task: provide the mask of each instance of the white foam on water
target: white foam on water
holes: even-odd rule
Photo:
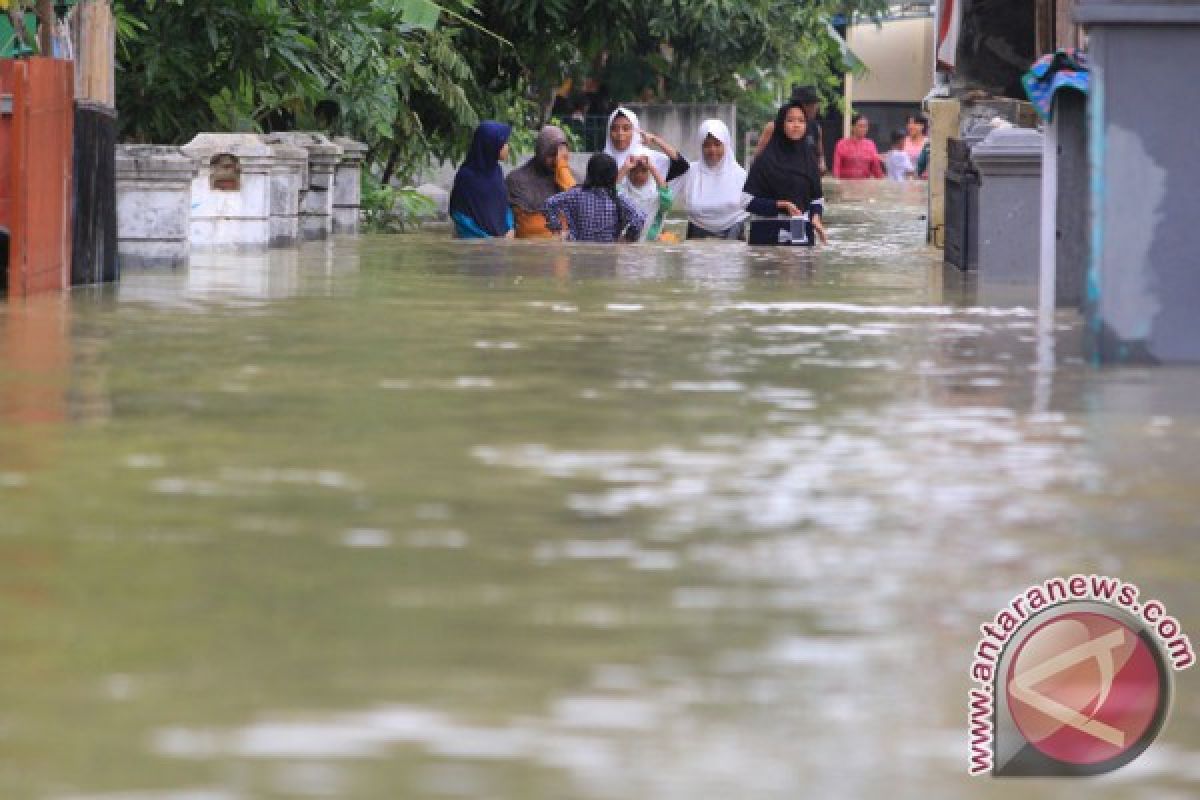
[[[1033,310],[1020,307],[1003,308],[985,307],[954,308],[947,306],[925,306],[867,305],[848,303],[792,301],[776,302],[742,302],[720,307],[715,310],[732,310],[762,313],[826,312],[850,314],[870,314],[904,316],[956,316],[960,315],[994,317],[1035,317]]]
[[[458,376],[453,383],[447,385],[447,388],[464,389],[490,389],[496,386],[495,379],[485,376]]]
[[[727,380],[718,381],[677,381],[670,384],[671,390],[677,392],[708,392],[719,393],[744,391],[745,387],[741,382]]]
[[[135,453],[126,455],[123,461],[124,466],[131,469],[159,469],[164,467],[166,463],[165,457],[159,454],[145,453]]]
[[[342,533],[341,542],[344,546],[355,548],[384,548],[390,546],[393,540],[390,532],[382,529],[366,528],[353,528]]]

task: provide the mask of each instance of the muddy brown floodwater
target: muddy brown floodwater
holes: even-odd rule
[[[1180,672],[1173,713],[1158,743],[1130,767],[1091,783],[967,779],[965,691],[979,625],[1020,589],[1052,575],[1097,571],[1140,583],[1195,633],[1199,630],[1200,370],[1093,368],[1080,357],[1078,318],[1065,312],[1042,334],[1031,308],[983,303],[944,279],[938,252],[925,247],[921,188],[878,186],[835,194],[828,222],[834,245],[815,252],[714,243],[629,247],[457,243],[435,234],[334,240],[264,257],[197,257],[188,272],[127,275],[119,287],[0,307],[0,797],[105,800],[243,800],[249,798],[500,798],[529,799],[988,798],[1186,798],[1200,793],[1200,680]]]

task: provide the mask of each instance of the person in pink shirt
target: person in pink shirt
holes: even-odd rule
[[[840,140],[835,148],[833,170],[834,177],[841,179],[880,179],[884,177],[881,161],[874,142],[866,137],[869,129],[869,121],[859,113],[852,117],[851,137]]]
[[[909,156],[913,164],[917,164],[928,138],[928,120],[921,114],[910,114],[906,120],[906,136],[903,148],[905,153]],[[927,173],[917,176],[923,179],[927,178]]]

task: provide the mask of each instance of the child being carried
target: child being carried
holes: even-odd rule
[[[904,149],[905,141],[905,134],[901,131],[894,131],[891,137],[890,148],[886,155],[885,162],[887,177],[890,181],[902,182],[915,175],[916,170],[911,157]]]
[[[647,221],[641,232],[640,241],[656,241],[670,236],[670,234],[663,235],[662,227],[666,215],[673,203],[673,192],[668,186],[665,177],[645,153],[627,158],[618,175],[618,189],[620,194],[645,215]]]

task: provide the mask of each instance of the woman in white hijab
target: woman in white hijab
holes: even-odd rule
[[[623,170],[630,156],[647,156],[652,164],[670,181],[675,177],[671,171],[680,154],[656,136],[641,130],[637,116],[633,111],[619,106],[610,116],[608,122],[608,134],[604,151],[616,161],[619,170]],[[658,152],[645,147],[647,141],[663,149],[666,153]],[[686,170],[686,160],[681,167]]]
[[[697,137],[702,159],[693,165],[673,185],[677,206],[687,210],[689,220],[687,239],[717,238],[728,239],[741,239],[744,222],[749,216],[746,207],[752,197],[743,192],[747,174],[735,158],[731,135],[724,121],[709,118],[699,126]]]

